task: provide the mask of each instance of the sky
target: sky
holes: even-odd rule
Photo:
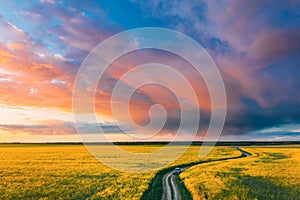
[[[300,0],[282,0],[222,1],[213,0],[207,1],[198,0],[172,1],[167,0],[131,1],[84,1],[36,0],[20,2],[13,0],[1,0],[0,13],[0,142],[53,142],[80,141],[75,127],[72,106],[72,96],[75,77],[83,60],[96,45],[113,35],[131,29],[145,27],[163,27],[182,32],[202,45],[215,62],[223,78],[227,97],[227,112],[221,140],[266,141],[300,141],[300,67]],[[117,122],[126,128],[126,120],[116,119],[113,115],[111,107],[111,98],[114,86],[119,79],[129,85],[132,83],[121,80],[122,75],[138,65],[156,61],[172,67],[188,78],[199,100],[193,108],[199,110],[201,118],[196,139],[203,140],[208,126],[211,112],[211,102],[208,90],[203,79],[195,74],[192,67],[184,60],[169,53],[156,50],[142,50],[129,53],[114,61],[98,84],[95,99],[95,107],[98,124],[86,122],[79,125],[86,128],[93,141],[97,139],[94,127],[101,125],[107,137],[114,141],[144,140],[124,133],[116,124]],[[170,90],[152,84],[138,89],[131,98],[129,108],[132,120],[140,125],[147,125],[149,121],[149,108],[155,104],[160,104],[166,108],[167,120],[159,133],[145,140],[172,140],[180,123],[181,109],[192,109],[185,107],[180,108],[178,102]],[[179,140],[186,140],[190,128],[186,127],[186,134],[180,135]],[[158,69],[156,78],[163,80],[170,78],[161,75]],[[179,85],[175,80],[170,79],[170,84]],[[184,98],[184,88],[178,93]],[[153,115],[156,120],[160,121],[160,115]],[[137,80],[145,77],[135,76]]]

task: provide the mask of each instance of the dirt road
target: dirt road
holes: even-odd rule
[[[164,186],[163,193],[163,200],[181,200],[181,195],[177,185],[175,179],[177,175],[173,175],[173,171],[169,171],[171,172],[166,173],[163,178],[163,188]],[[181,168],[180,167],[181,171],[183,171],[189,167],[184,167],[186,168]]]
[[[176,183],[176,181],[175,179],[177,175],[173,175],[173,171],[170,171],[164,175],[163,178],[163,195],[162,200],[179,200],[183,199],[181,197],[180,191]],[[235,149],[240,151],[241,152],[243,156],[241,157],[246,157],[251,156],[251,154],[243,150],[242,150],[238,147],[234,147]],[[189,168],[190,167],[192,167],[192,164],[191,166],[183,168],[181,168],[181,171],[183,171]],[[236,158],[229,158],[225,160],[227,160],[234,159],[238,159]],[[212,162],[214,162],[213,160]]]

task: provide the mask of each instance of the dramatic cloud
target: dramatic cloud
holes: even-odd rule
[[[168,26],[184,32],[196,39],[210,52],[223,74],[227,91],[228,101],[228,107],[227,122],[224,128],[224,134],[245,134],[250,131],[276,125],[288,123],[295,123],[299,121],[299,88],[300,84],[296,74],[299,74],[300,52],[299,15],[300,3],[293,1],[278,2],[256,1],[243,2],[235,1],[228,2],[212,1],[174,1],[138,1],[149,17],[162,18],[170,22]]]
[[[205,47],[219,67],[226,87],[228,107],[226,122],[223,133],[224,139],[249,139],[253,138],[286,140],[299,138],[300,109],[300,68],[300,2],[291,0],[285,1],[221,1],[168,1],[162,0],[119,2],[94,2],[76,1],[69,2],[50,0],[21,3],[14,1],[4,1],[0,11],[0,109],[10,120],[1,119],[0,131],[14,133],[16,137],[21,133],[32,135],[71,135],[75,133],[74,124],[69,116],[64,119],[65,112],[71,115],[73,86],[76,73],[82,61],[95,46],[110,36],[123,30],[145,26],[158,26],[178,30],[190,36]],[[180,89],[177,95],[186,102],[180,109],[177,97],[168,89],[154,84],[144,86],[136,90],[129,103],[129,109],[133,120],[140,125],[147,125],[150,121],[149,110],[154,103],[163,105],[168,115],[163,130],[159,135],[166,139],[176,131],[180,124],[181,109],[193,109],[201,112],[201,121],[199,125],[199,139],[204,137],[210,118],[211,100],[205,82],[186,61],[166,52],[150,50],[129,53],[114,61],[100,81],[97,85],[95,104],[96,110],[101,119],[98,124],[91,123],[81,124],[87,133],[95,132],[99,124],[107,131],[116,137],[123,132],[110,124],[113,119],[111,107],[111,97],[115,84],[120,81],[127,87],[134,87],[134,81],[150,78],[151,74],[140,74],[124,80],[123,75],[138,65],[153,62],[171,66],[189,80],[198,98],[198,103],[192,102],[181,84],[157,70],[155,74],[156,79]],[[285,127],[278,131],[271,131],[267,137],[263,133],[265,129],[281,126],[285,124],[297,124],[291,129]],[[41,111],[46,114],[36,114],[37,109],[48,109],[53,111],[51,118],[46,116],[47,111]],[[156,115],[154,120],[161,121],[163,116]],[[184,128],[189,132],[189,124]],[[127,124],[122,119],[120,124]]]

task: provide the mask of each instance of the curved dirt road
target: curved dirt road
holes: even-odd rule
[[[175,180],[175,176],[177,175],[173,175],[173,171],[170,171],[163,176],[163,195],[162,200],[182,200],[181,195]],[[242,157],[246,157],[251,156],[253,155],[241,149],[238,147],[234,147],[235,149],[240,151],[242,154],[241,158]],[[190,167],[180,168],[182,172],[183,171],[192,166],[188,166]],[[237,159],[235,158],[230,158],[226,160],[233,159]],[[214,162],[213,160],[212,162]]]
[[[163,200],[181,200],[181,195],[175,180],[176,175],[173,175],[173,171],[169,171],[171,172],[166,173],[163,178]],[[180,167],[181,171],[183,171],[189,167],[184,167],[186,168],[181,168]]]

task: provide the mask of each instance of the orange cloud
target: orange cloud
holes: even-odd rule
[[[0,49],[0,63],[4,64],[9,62],[13,56],[12,54],[8,52],[3,49]]]

